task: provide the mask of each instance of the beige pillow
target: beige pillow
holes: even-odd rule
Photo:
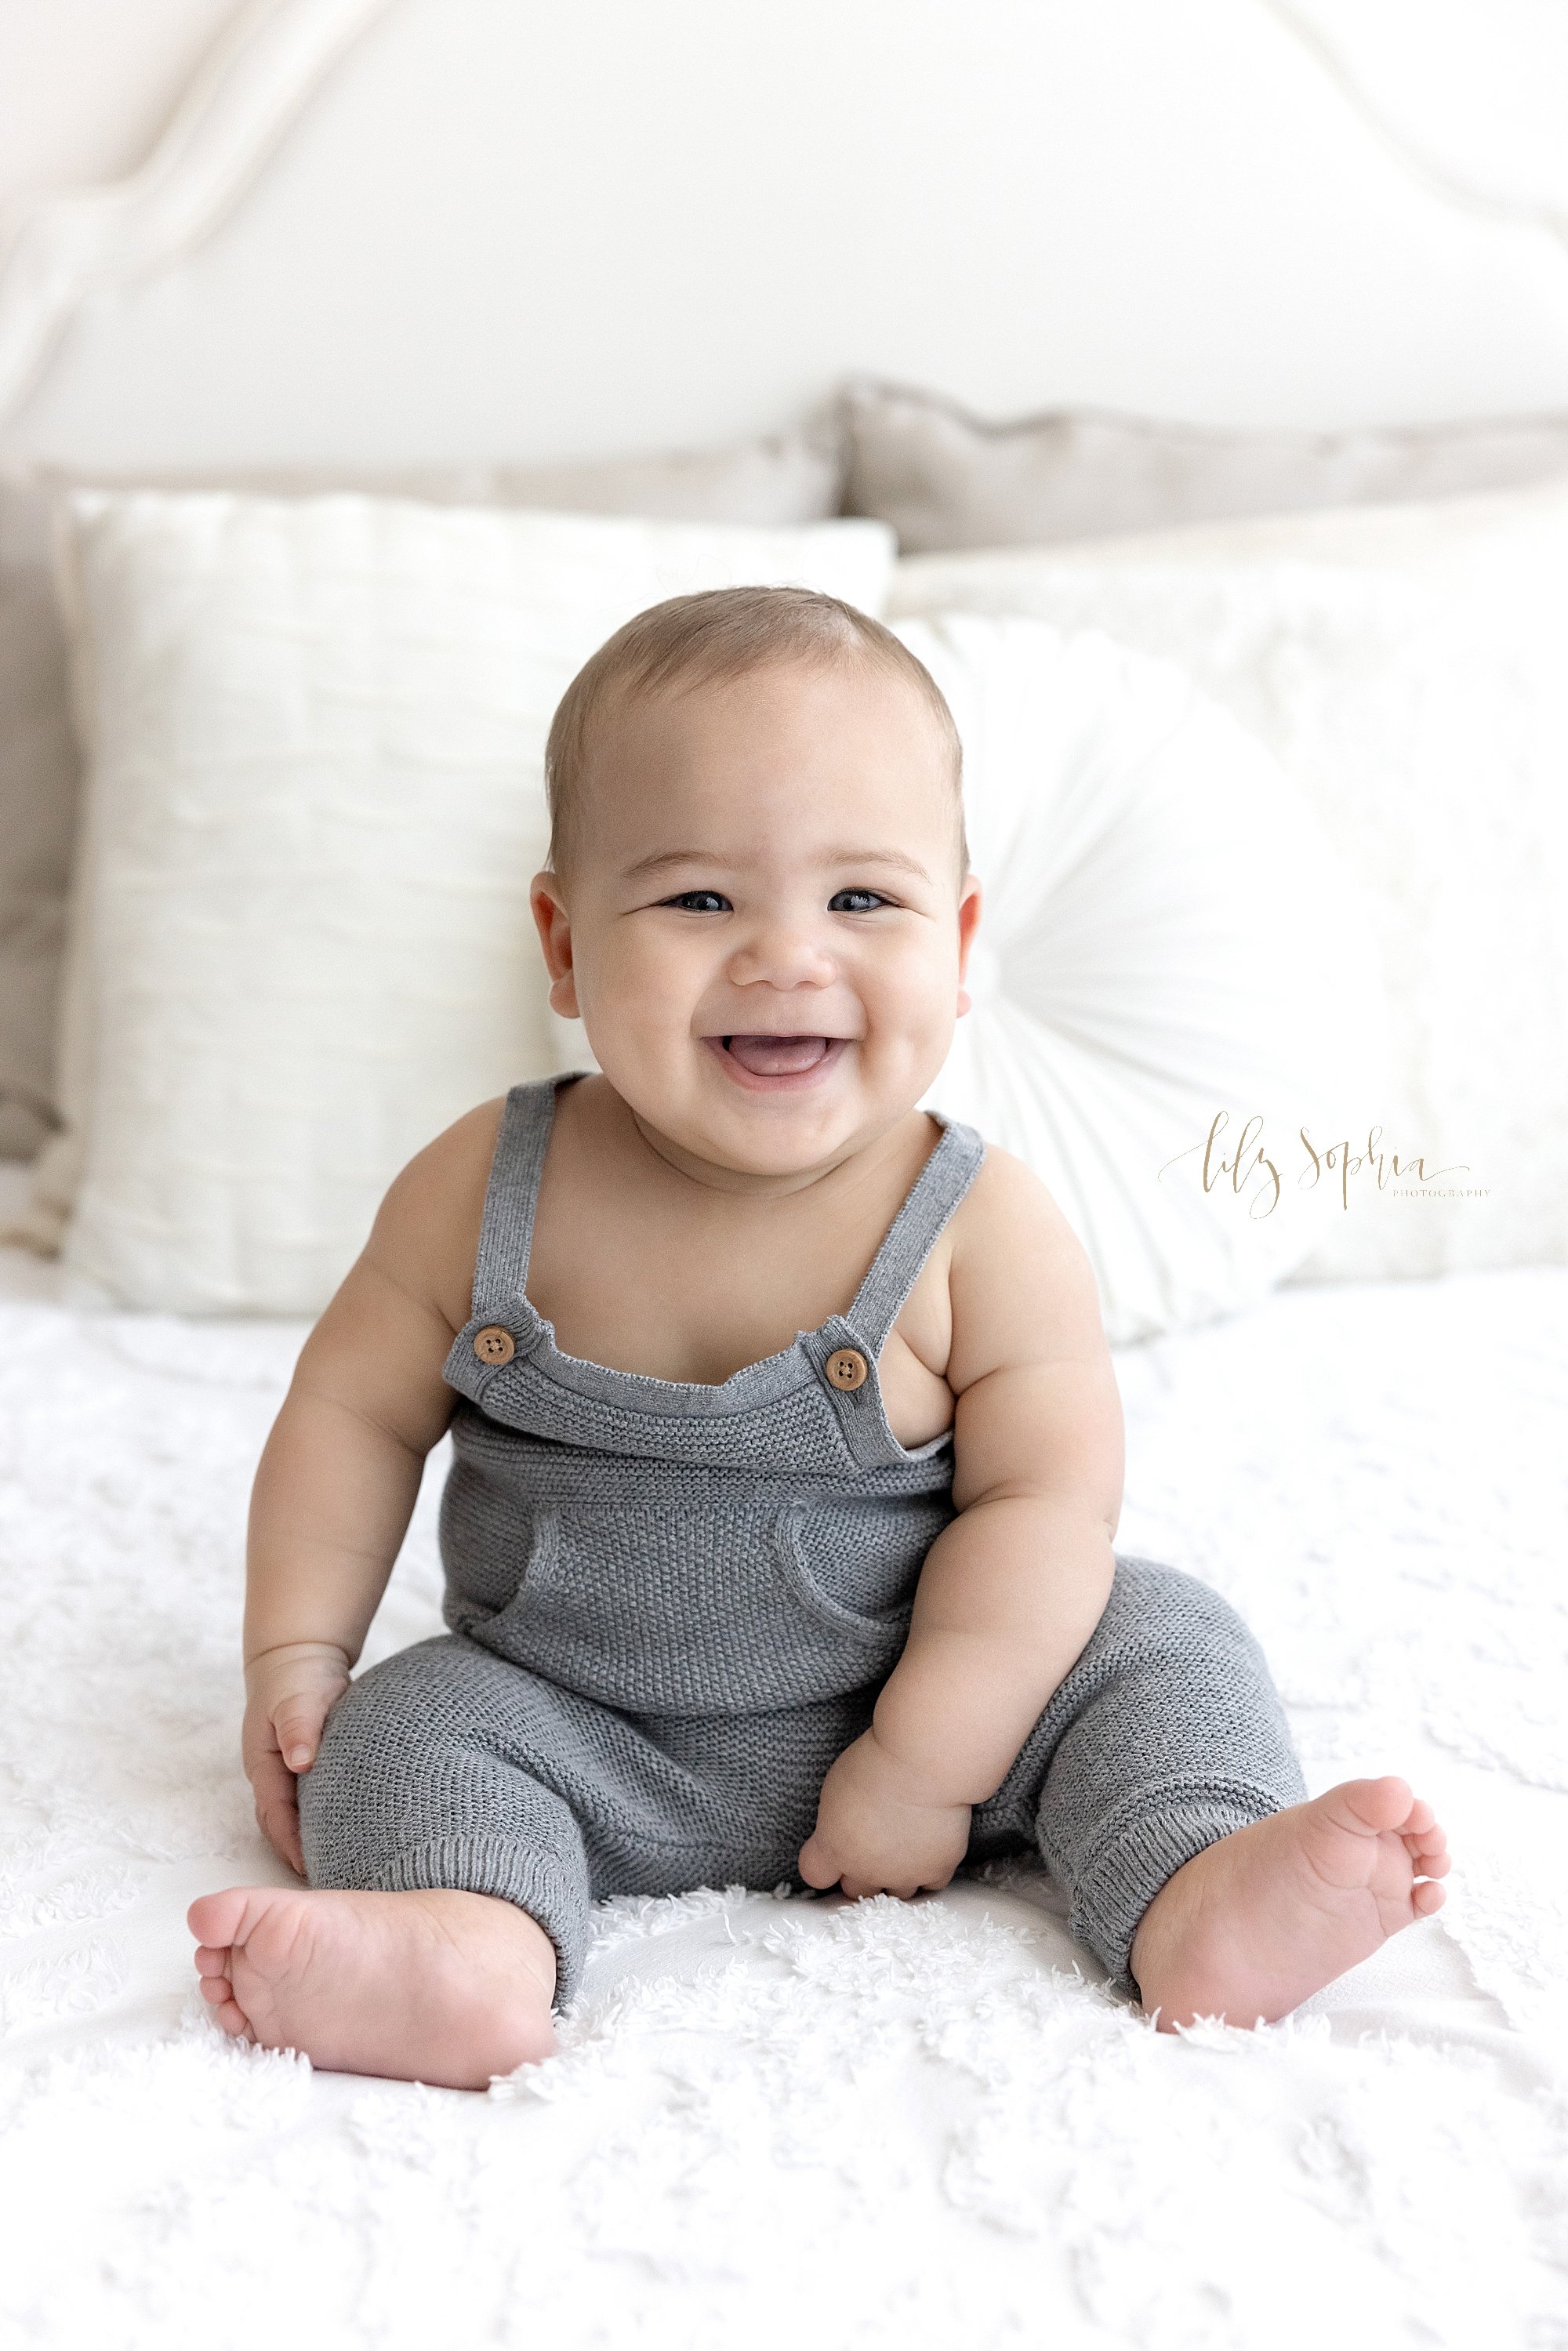
[[[59,472],[0,472],[0,1157],[30,1157],[58,1121],[56,1038],[60,956],[80,765],[68,715],[65,644],[51,583],[53,515],[58,496],[79,484]],[[774,528],[810,523],[838,513],[841,468],[831,435],[800,433],[711,452],[535,468],[496,466],[389,469],[356,475],[342,469],[225,471],[221,476],[135,477],[149,487],[245,489],[285,496],[347,489],[434,503],[526,507]],[[95,474],[92,486],[114,486],[104,474]]]
[[[49,588],[46,502],[39,495],[0,482],[0,1158],[29,1156],[53,1124],[55,1011],[78,763],[69,716],[66,647]]]
[[[1526,484],[1568,470],[1568,415],[1319,434],[1223,431],[1088,412],[1061,412],[991,424],[935,393],[862,381],[846,392],[847,511],[891,522],[905,555],[964,549],[1047,544],[1286,511],[1445,497]]]

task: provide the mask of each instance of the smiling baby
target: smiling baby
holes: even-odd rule
[[[981,899],[965,849],[957,736],[931,675],[882,625],[825,595],[758,587],[673,599],[630,622],[580,671],[556,714],[547,763],[554,836],[532,903],[558,1011],[581,1018],[602,1073],[522,1085],[460,1118],[395,1178],[363,1250],[308,1339],[255,1480],[246,1621],[245,1760],[265,1834],[309,1885],[227,1888],[191,1906],[202,1989],[225,2029],[338,2068],[474,2088],[552,2049],[552,2008],[576,1991],[595,1897],[785,1883],[908,1898],[988,1855],[1034,1850],[1069,1896],[1071,1931],[1160,2024],[1279,2018],[1443,1899],[1444,1835],[1402,1779],[1356,1779],[1309,1802],[1266,1662],[1234,1611],[1201,1582],[1113,1548],[1123,1487],[1122,1414],[1087,1256],[1039,1179],[969,1129],[916,1108],[947,1056]],[[406,1529],[428,1452],[450,1427],[455,1456],[440,1509],[448,1629],[350,1679]]]

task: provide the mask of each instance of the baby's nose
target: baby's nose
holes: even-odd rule
[[[768,984],[776,987],[827,987],[838,978],[838,963],[819,934],[804,925],[775,921],[758,927],[735,947],[728,963],[728,976],[737,985]]]

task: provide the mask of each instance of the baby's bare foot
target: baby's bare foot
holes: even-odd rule
[[[1431,1809],[1398,1777],[1350,1782],[1224,1837],[1176,1871],[1146,1911],[1134,1938],[1130,1964],[1144,2006],[1166,2032],[1202,2016],[1222,2016],[1237,2025],[1275,2021],[1371,1954],[1393,1933],[1442,1907],[1446,1891],[1433,1881],[1450,1868],[1446,1837]]]
[[[323,2069],[378,2074],[457,2088],[484,2089],[492,2076],[549,2055],[555,2045],[550,2013],[555,1978],[555,1948],[538,1924],[516,1906],[498,1897],[453,1890],[370,1892],[252,1887],[231,1888],[198,1898],[187,1912],[202,1991],[225,2031],[270,2048],[297,2048]]]

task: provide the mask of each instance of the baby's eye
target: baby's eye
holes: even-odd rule
[[[699,914],[711,914],[733,910],[729,901],[720,893],[710,890],[692,890],[660,902],[662,905]]]
[[[856,914],[869,912],[891,903],[881,894],[867,889],[848,888],[836,893],[829,903],[829,912]]]

